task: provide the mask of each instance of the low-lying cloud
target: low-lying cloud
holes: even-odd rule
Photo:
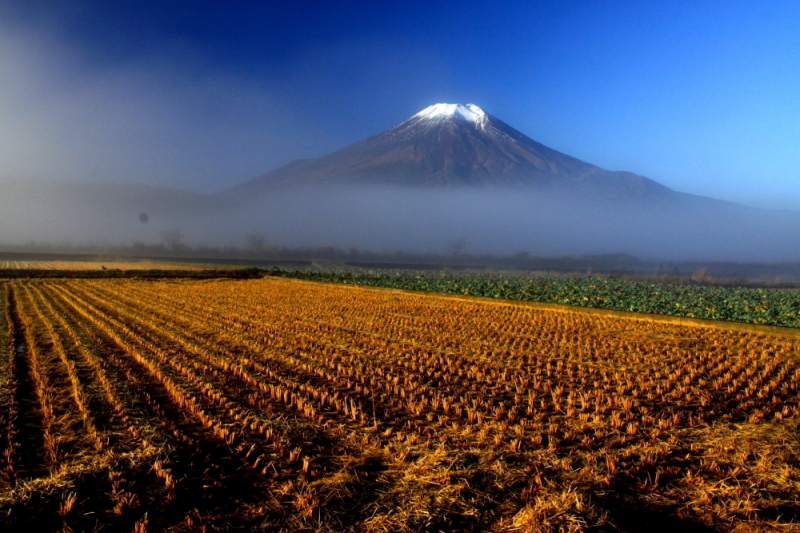
[[[156,51],[112,64],[95,64],[83,58],[83,52],[43,28],[11,28],[0,20],[0,109],[4,110],[0,128],[0,178],[38,178],[71,182],[142,183],[168,186],[214,193],[292,157],[300,157],[324,135],[316,135],[313,125],[301,124],[274,85],[207,63],[199,52],[179,41],[161,44]]]
[[[29,242],[128,245],[135,241],[150,244],[164,243],[165,235],[180,235],[182,243],[190,246],[247,247],[247,236],[260,235],[265,245],[295,248],[329,246],[387,252],[397,251],[449,253],[453,242],[462,241],[463,252],[505,255],[522,251],[541,256],[625,253],[644,258],[755,261],[800,260],[800,214],[761,210],[700,199],[673,205],[634,206],[599,204],[523,190],[471,189],[422,190],[417,189],[348,187],[283,190],[259,199],[236,202],[228,198],[133,186],[72,186],[53,183],[45,194],[42,183],[33,188],[26,182],[0,201],[0,222],[3,228],[3,244],[23,244]]]

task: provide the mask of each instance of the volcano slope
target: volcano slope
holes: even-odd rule
[[[464,239],[472,253],[508,254],[523,250],[539,256],[583,255],[621,253],[664,260],[686,259],[752,261],[793,261],[800,246],[800,214],[750,208],[739,204],[676,191],[645,177],[629,172],[607,170],[545,146],[473,104],[435,104],[391,128],[321,157],[293,162],[244,183],[215,197],[220,204],[229,206],[229,221],[205,225],[208,236],[224,226],[259,227],[276,245],[333,246],[393,252],[399,250],[421,253],[443,249],[448,243]]]
[[[0,518],[4,531],[224,531],[587,531],[742,531],[789,530],[797,524],[800,469],[797,341],[754,335],[606,317],[273,278],[247,281],[37,280],[2,282],[0,385],[1,469]]]
[[[473,104],[434,104],[390,129],[318,158],[295,161],[231,189],[227,194],[240,197],[258,197],[280,188],[301,186],[308,187],[344,185],[359,185],[422,188],[459,188],[463,187],[494,188],[518,187],[560,191],[561,193],[626,201],[637,200],[667,201],[681,195],[649,179],[627,172],[611,172],[557,151],[537,142]]]

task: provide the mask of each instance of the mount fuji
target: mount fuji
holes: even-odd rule
[[[473,104],[440,103],[427,107],[396,126],[321,157],[295,161],[229,189],[217,197],[241,226],[259,223],[272,234],[299,240],[378,249],[432,249],[462,237],[475,250],[496,253],[529,249],[538,254],[590,254],[622,252],[642,256],[666,258],[708,258],[765,261],[793,258],[800,247],[800,214],[751,208],[740,204],[676,191],[632,172],[606,170],[543,145]]]
[[[672,201],[682,195],[650,179],[628,172],[608,171],[542,145],[473,104],[436,104],[424,109],[403,122],[385,131],[318,158],[294,161],[229,190],[229,195],[251,198],[285,187],[331,185],[369,185],[433,188],[489,187],[494,188],[520,187],[554,191],[589,198],[630,202],[640,200]]]
[[[800,213],[750,208],[739,204],[678,192],[635,173],[607,170],[544,146],[473,104],[435,104],[383,132],[321,157],[293,162],[213,196],[157,188],[119,184],[17,183],[0,181],[0,226],[7,243],[48,242],[150,243],[164,241],[164,235],[181,235],[190,245],[232,246],[254,236],[274,246],[291,248],[329,246],[386,252],[401,250],[415,252],[441,251],[453,242],[466,242],[470,253],[508,254],[519,250],[542,256],[619,253],[659,259],[762,261],[797,260],[800,255]]]

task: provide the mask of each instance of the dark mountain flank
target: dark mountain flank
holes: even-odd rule
[[[770,211],[678,192],[631,172],[609,171],[546,147],[473,105],[439,104],[429,107],[393,128],[324,156],[291,163],[217,195],[207,196],[161,188],[129,185],[0,181],[0,225],[4,241],[11,244],[35,242],[122,243],[159,243],[176,251],[187,245],[227,247],[260,242],[277,247],[333,247],[391,252],[399,250],[420,253],[467,249],[471,254],[528,252],[532,256],[575,256],[620,253],[660,259],[762,261],[797,260],[800,243],[800,213]]]
[[[470,187],[533,187],[607,200],[613,199],[626,200],[636,199],[663,200],[674,197],[677,193],[647,178],[628,172],[608,171],[542,145],[473,104],[436,104],[425,109],[395,127],[334,152],[314,159],[294,161],[232,189],[228,194],[248,196],[284,187],[352,184],[431,188]]]

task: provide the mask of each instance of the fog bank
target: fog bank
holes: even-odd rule
[[[246,247],[254,239],[267,246],[356,248],[381,252],[456,252],[506,254],[521,252],[542,256],[624,253],[645,258],[681,260],[779,261],[800,259],[800,213],[758,210],[688,195],[675,202],[645,205],[605,204],[522,190],[470,189],[423,190],[404,188],[340,187],[276,191],[270,196],[244,202],[144,186],[72,185],[38,182],[4,182],[0,199],[0,245],[29,243],[125,245],[135,242],[193,246]]]

